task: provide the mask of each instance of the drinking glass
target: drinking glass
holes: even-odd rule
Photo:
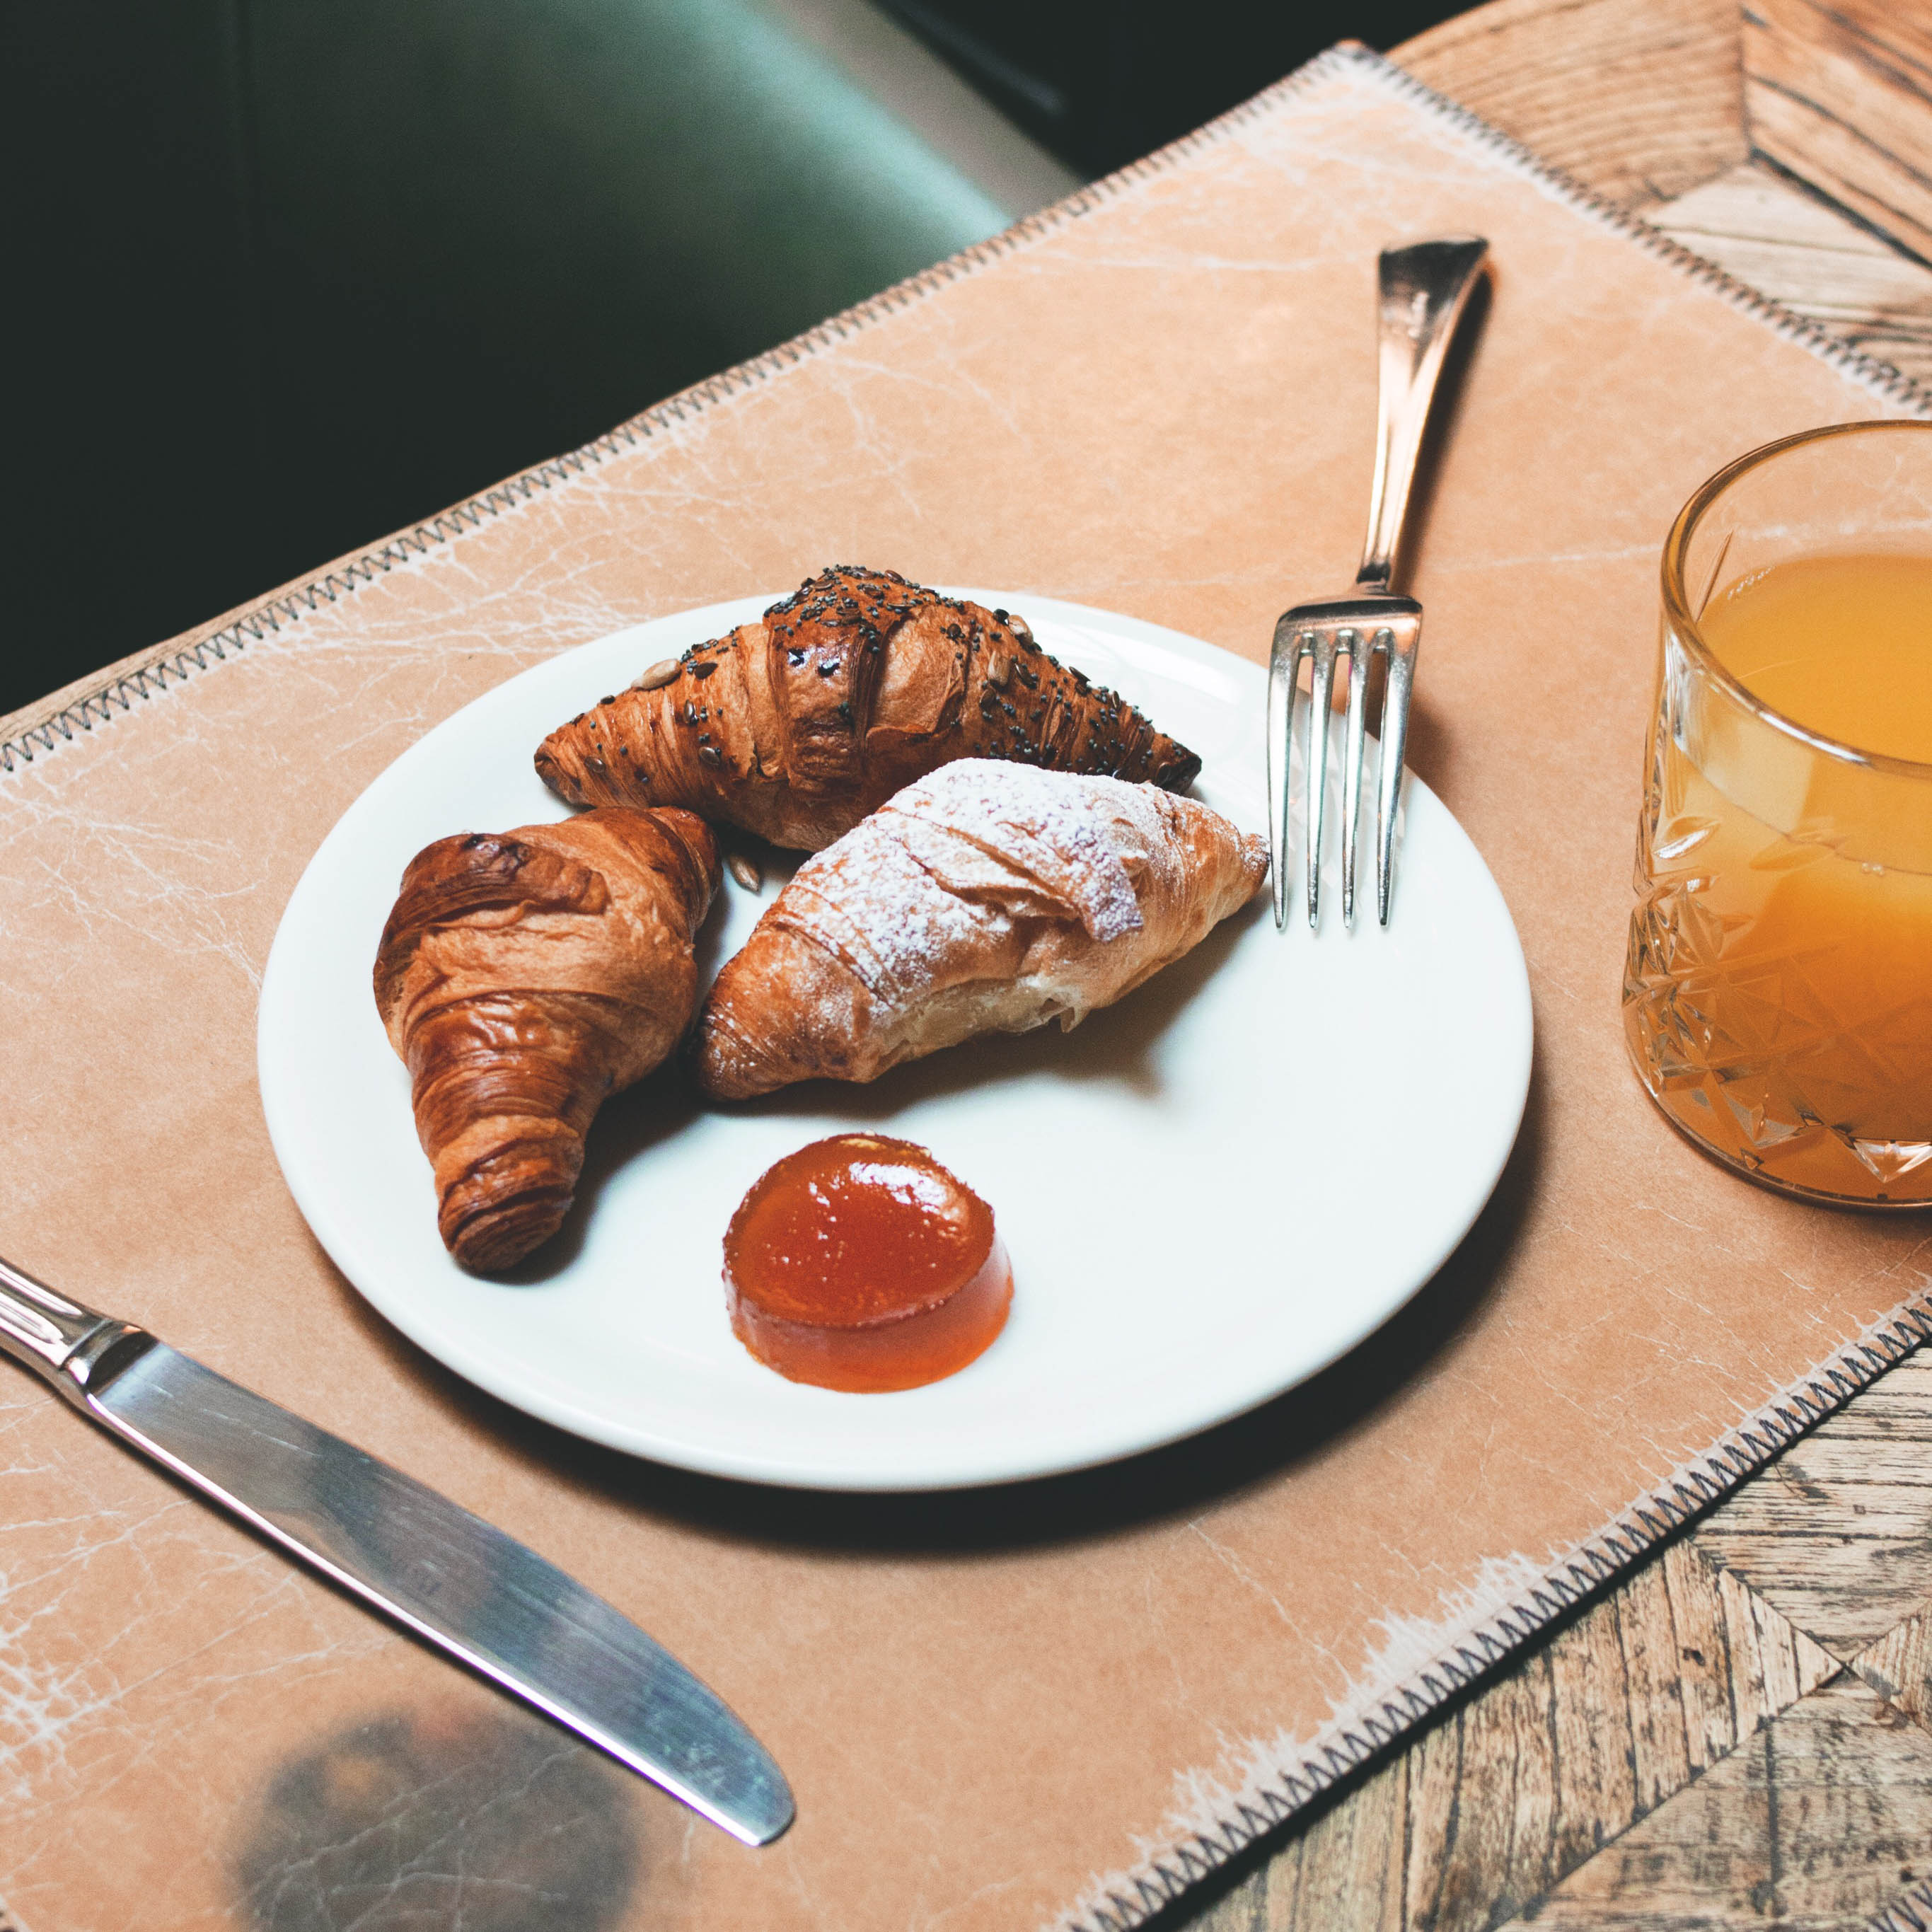
[[[1932,424],[1840,425],[1786,438],[1741,458],[1706,483],[1679,514],[1663,553],[1660,664],[1622,1002],[1628,1043],[1640,1078],[1668,1118],[1711,1154],[1758,1180],[1816,1200],[1898,1208],[1932,1204],[1932,766],[1826,736],[1763,704],[1720,662],[1699,626],[1715,598],[1748,591],[1780,562],[1817,557],[1932,558]],[[1820,621],[1794,643],[1808,650],[1856,652],[1858,634]],[[1932,707],[1932,622],[1917,703]],[[1909,680],[1896,692],[1901,707],[1913,701]]]

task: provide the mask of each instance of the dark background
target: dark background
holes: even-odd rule
[[[737,0],[0,0],[0,158],[6,168],[8,335],[0,712],[201,621],[604,429],[689,382],[768,347],[999,226],[1002,212],[930,171],[913,142],[788,40],[782,17]],[[1339,38],[1388,46],[1458,9],[1438,0],[1348,0],[1304,8],[1200,0],[890,0],[890,10],[1043,145],[1089,176],[1119,165],[1240,100]]]
[[[1113,170],[1222,112],[1339,40],[1352,38],[1384,50],[1459,12],[1474,0],[1324,0],[1316,4],[1256,4],[1254,0],[880,0],[885,10],[913,31],[1035,139],[1089,178]]]

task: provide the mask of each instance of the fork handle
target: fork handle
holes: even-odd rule
[[[1364,590],[1389,591],[1422,443],[1447,350],[1483,266],[1489,244],[1481,238],[1452,236],[1382,250],[1378,262],[1379,415],[1378,447],[1367,536],[1356,584]]]

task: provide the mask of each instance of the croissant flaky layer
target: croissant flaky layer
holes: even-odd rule
[[[1110,775],[1182,791],[1198,772],[1200,760],[1123,700],[1040,650],[1023,618],[941,596],[891,573],[841,566],[824,572],[753,623],[688,652],[669,683],[615,694],[549,735],[535,756],[537,770],[553,790],[573,803],[680,806],[794,849],[818,850],[843,835],[906,784],[958,758],[1001,759],[1057,770]]]
[[[893,1066],[988,1030],[1022,1031],[1055,1018],[1070,1028],[1092,1009],[1112,1004],[1195,946],[1214,924],[1251,898],[1266,875],[1267,848],[1203,805],[1145,785],[975,760],[953,764],[901,792],[865,823],[800,868],[719,976],[700,1015],[693,1049],[698,1082],[713,1098],[742,1099],[815,1076],[866,1082]]]
[[[434,1167],[442,1240],[463,1266],[487,1271],[512,1265],[554,1233],[571,1206],[590,1121],[604,1096],[640,1079],[664,1060],[688,1025],[697,997],[692,940],[720,882],[718,848],[708,825],[686,811],[596,810],[562,823],[438,840],[410,862],[380,946],[374,977],[376,1001],[392,1043],[409,1069],[418,1134]]]

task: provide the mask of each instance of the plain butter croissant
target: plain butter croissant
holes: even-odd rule
[[[697,995],[692,939],[720,883],[717,845],[708,826],[687,812],[614,809],[590,812],[562,823],[438,840],[410,862],[381,940],[374,975],[376,999],[391,1042],[410,1070],[417,1133],[434,1166],[443,1242],[464,1267],[489,1270],[511,1266],[556,1232],[571,1205],[590,1121],[604,1096],[640,1078],[664,1059],[688,1024]]]
[[[842,566],[826,571],[752,623],[687,652],[668,682],[615,694],[550,734],[535,755],[537,772],[553,790],[574,804],[678,805],[794,849],[818,850],[846,832],[905,784],[957,758],[998,758],[1061,770],[1107,774],[1184,790],[1199,771],[1200,760],[1122,699],[1042,652],[1022,618],[940,596],[892,574]]]
[[[742,1099],[812,1077],[868,1082],[897,1064],[989,1030],[1023,1031],[1058,1018],[1064,1028],[1119,998],[1196,945],[1214,924],[1251,898],[1267,872],[1266,841],[1245,835],[1204,805],[1144,785],[976,760],[956,763],[902,791],[864,824],[801,867],[720,974],[700,1013],[693,1046],[698,1082],[714,1098]]]

